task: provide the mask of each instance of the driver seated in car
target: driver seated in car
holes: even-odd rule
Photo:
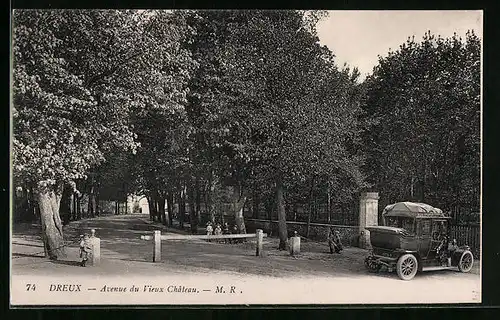
[[[458,248],[457,241],[458,240],[454,239],[449,243],[448,248],[448,250],[451,251],[456,251]]]

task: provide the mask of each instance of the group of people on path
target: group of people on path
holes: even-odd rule
[[[240,231],[237,225],[235,224],[230,228],[229,224],[226,222],[222,225],[219,223],[215,223],[215,228],[213,223],[210,220],[206,225],[206,234],[209,235],[223,235],[236,234],[240,234]],[[217,242],[232,243],[237,243],[242,242],[242,239],[224,239],[220,241]]]

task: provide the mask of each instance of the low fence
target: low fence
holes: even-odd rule
[[[308,238],[318,241],[327,241],[329,229],[331,227],[339,232],[342,243],[348,246],[359,246],[359,226],[351,226],[315,223],[310,223],[309,228],[309,234]],[[472,252],[477,259],[480,255],[480,224],[470,224],[468,225],[452,225],[450,230],[452,239],[457,239],[458,244],[466,244],[470,246]],[[274,220],[250,219],[245,219],[245,223],[247,232],[252,232],[257,229],[263,229],[271,236],[277,236],[278,232],[278,221]],[[291,222],[287,221],[288,236],[291,238],[296,230],[300,236],[307,236],[307,222]]]
[[[478,259],[480,255],[480,242],[481,238],[480,233],[480,224],[469,224],[467,225],[452,225],[450,231],[452,239],[456,239],[459,245],[466,244],[470,247],[473,254],[476,259]]]
[[[328,224],[310,223],[309,226],[309,235],[307,235],[307,222],[291,222],[287,221],[288,237],[293,237],[295,231],[300,235],[318,241],[327,241],[329,230],[332,227],[339,232],[340,239],[345,246],[358,246],[359,242],[359,226],[349,226]],[[250,219],[245,219],[245,225],[247,232],[252,232],[257,229],[262,229],[268,232],[268,236],[277,235],[278,233],[278,221],[274,220]]]
[[[161,230],[156,230],[153,235],[142,235],[140,238],[143,240],[153,240],[153,262],[161,262],[161,241],[170,240],[170,241],[189,240],[206,240],[235,239],[256,239],[256,256],[262,256],[263,248],[263,238],[267,236],[261,229],[257,229],[255,234],[238,234],[216,235],[161,235]]]

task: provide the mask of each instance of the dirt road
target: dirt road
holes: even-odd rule
[[[101,238],[101,250],[102,262],[100,266],[87,268],[76,266],[79,261],[77,243],[67,246],[68,257],[60,261],[47,261],[42,255],[43,250],[36,226],[26,226],[15,228],[12,243],[13,256],[12,265],[13,280],[20,281],[32,277],[61,277],[82,278],[87,283],[100,279],[131,279],[142,283],[152,278],[161,283],[204,284],[212,289],[218,282],[237,284],[246,288],[238,297],[232,296],[221,298],[210,296],[193,301],[176,295],[177,303],[380,303],[433,303],[480,302],[480,286],[479,265],[475,266],[471,273],[465,274],[454,271],[437,271],[418,274],[412,281],[400,281],[394,273],[368,274],[362,261],[368,252],[358,248],[346,248],[342,254],[329,254],[327,246],[323,243],[301,243],[301,256],[291,257],[287,252],[277,251],[278,239],[266,238],[264,244],[265,253],[263,257],[255,257],[255,244],[252,240],[245,243],[231,244],[202,241],[162,241],[162,263],[152,263],[153,245],[151,241],[140,240],[140,235],[151,233],[160,227],[163,233],[184,233],[177,230],[169,230],[157,224],[151,224],[146,215],[127,215],[106,217],[70,223],[64,230],[67,241],[79,238],[79,234],[88,233],[92,228],[96,229],[96,235]],[[147,299],[148,303],[162,303],[153,299]],[[289,294],[276,294],[276,290]]]

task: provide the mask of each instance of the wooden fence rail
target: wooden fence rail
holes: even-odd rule
[[[263,249],[262,246],[263,242],[263,238],[268,236],[261,229],[257,229],[256,233],[248,234],[238,234],[216,235],[161,235],[161,230],[156,230],[153,235],[141,235],[141,240],[154,240],[153,254],[153,262],[161,262],[161,240],[166,241],[199,240],[206,240],[229,239],[249,239],[256,238],[256,256],[262,256]]]
[[[480,252],[480,243],[481,239],[480,234],[480,228],[479,224],[475,225],[455,225],[451,226],[451,238],[456,239],[459,245],[465,244],[470,246],[472,252],[476,258],[479,258]]]

